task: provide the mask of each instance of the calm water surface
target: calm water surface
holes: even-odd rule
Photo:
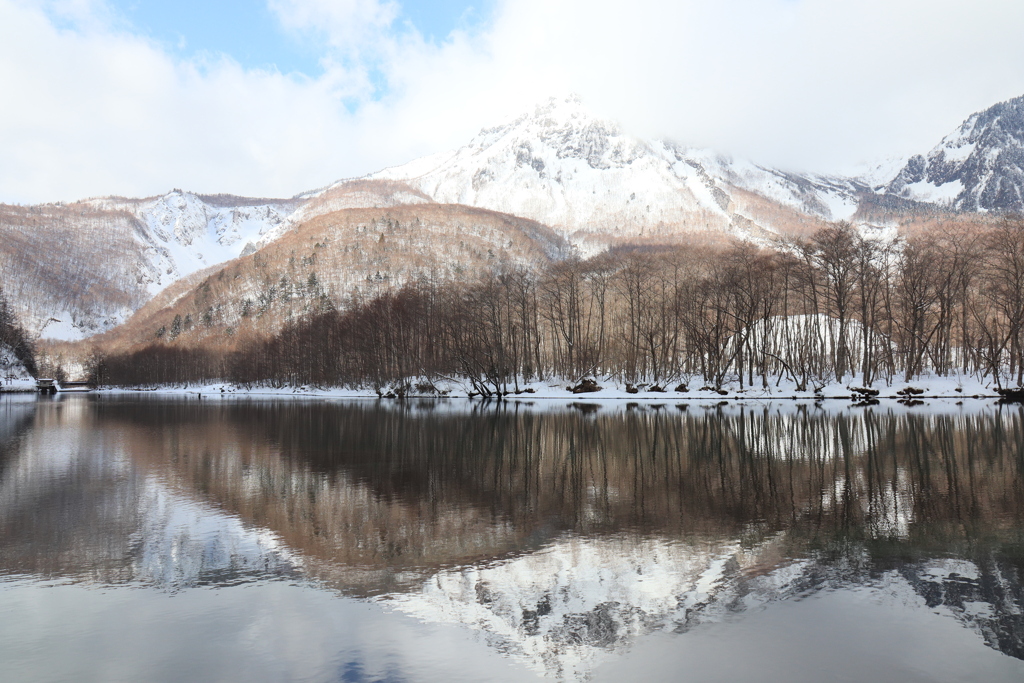
[[[597,404],[542,401],[498,406],[458,401],[411,403],[146,399],[87,396],[47,399],[0,395],[0,677],[1,681],[525,681],[541,679],[616,681],[1023,681],[1024,662],[1024,412],[1013,406],[939,404],[864,408],[784,404],[738,406]]]

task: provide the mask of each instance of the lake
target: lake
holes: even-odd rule
[[[141,395],[0,396],[0,681],[627,681],[1023,681],[1024,677],[1024,410],[982,401],[852,406],[847,402],[746,404],[585,402],[357,401],[178,398]]]

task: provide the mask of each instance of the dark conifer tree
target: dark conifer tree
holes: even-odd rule
[[[0,289],[0,345],[4,345],[10,348],[16,357],[33,377],[37,375],[34,348],[25,331],[21,326],[1,286]]]

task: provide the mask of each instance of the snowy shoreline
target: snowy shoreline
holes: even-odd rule
[[[20,378],[9,382],[5,381],[0,383],[0,394],[7,393],[31,393],[36,391],[36,383],[34,379]]]
[[[856,402],[878,400],[911,402],[924,399],[968,399],[987,400],[1000,398],[995,387],[970,377],[941,377],[931,376],[907,383],[901,381],[883,385],[875,384],[870,394],[863,391],[864,385],[854,379],[845,383],[833,382],[816,391],[798,391],[792,382],[781,381],[768,387],[740,388],[737,382],[727,384],[720,390],[703,388],[678,391],[670,386],[664,391],[652,391],[645,385],[639,385],[633,393],[617,383],[598,380],[599,391],[573,393],[569,381],[520,382],[518,392],[511,391],[499,398],[506,400],[643,401],[694,401],[709,402],[754,400],[759,401],[799,401],[844,400]],[[497,396],[481,396],[466,383],[448,381],[430,383],[413,380],[400,395],[396,387],[362,388],[295,386],[240,386],[227,383],[214,383],[199,385],[99,389],[98,394],[127,394],[196,395],[205,397],[228,396],[307,397],[311,398],[395,400],[408,399],[445,398],[496,400]],[[437,391],[417,389],[417,385],[428,388],[432,385]],[[694,381],[689,386],[706,386]]]
[[[719,390],[711,389],[697,377],[686,382],[687,391],[679,391],[678,380],[664,387],[664,391],[651,390],[651,385],[641,384],[631,388],[611,379],[597,379],[598,391],[573,392],[572,387],[578,383],[562,379],[518,383],[518,391],[510,391],[502,396],[481,396],[468,382],[455,380],[431,381],[424,378],[415,378],[405,381],[402,387],[391,385],[377,389],[370,387],[355,388],[341,387],[238,385],[225,382],[187,385],[168,385],[128,388],[100,388],[91,393],[107,395],[143,394],[152,395],[216,397],[220,396],[285,397],[391,400],[415,399],[548,400],[595,401],[666,402],[809,401],[838,400],[867,405],[874,401],[891,401],[909,404],[925,399],[990,400],[1001,398],[993,382],[982,382],[974,377],[943,377],[930,375],[908,382],[875,383],[869,388],[856,376],[843,383],[833,381],[816,390],[798,391],[794,381],[776,379],[766,388],[760,386],[740,388],[738,381],[727,382]],[[0,393],[25,393],[35,391],[35,381],[23,379],[0,386]]]

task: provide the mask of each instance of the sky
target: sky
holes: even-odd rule
[[[477,131],[529,110],[549,97],[577,93],[592,111],[638,136],[659,137],[790,170],[847,174],[875,161],[926,152],[972,113],[1024,93],[1024,2],[1006,0],[531,0],[0,0],[0,202],[31,203],[107,195],[150,196],[175,188],[256,196],[289,196],[466,143]]]

